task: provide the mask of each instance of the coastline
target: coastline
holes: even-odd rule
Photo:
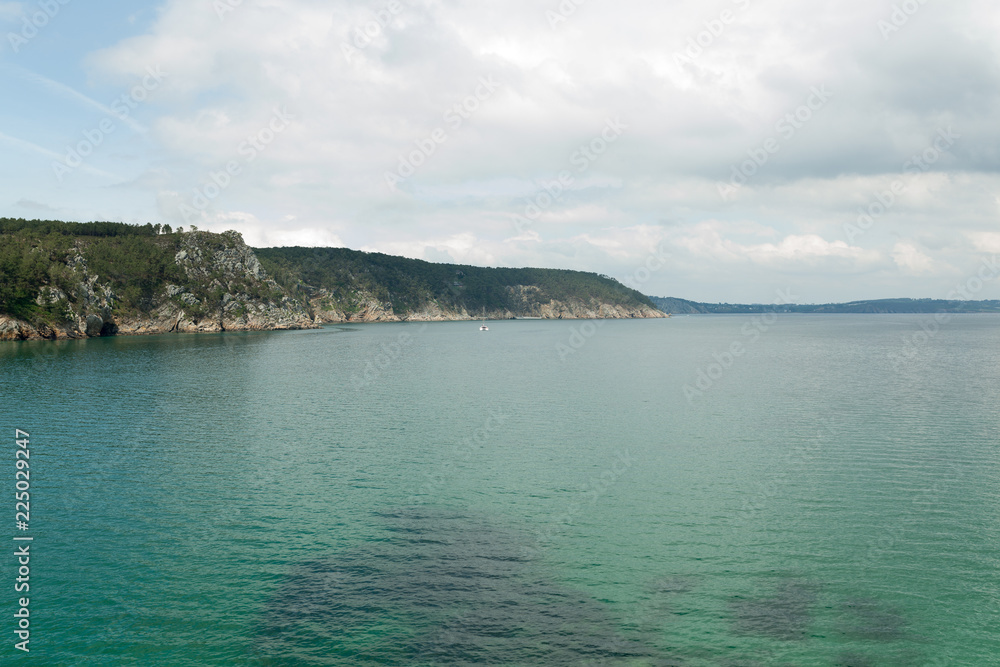
[[[243,320],[211,320],[193,321],[182,314],[172,317],[123,318],[119,321],[112,317],[106,321],[98,316],[91,315],[78,321],[58,325],[34,324],[5,315],[0,315],[0,342],[13,342],[35,340],[80,340],[99,337],[158,335],[173,333],[185,334],[263,331],[282,331],[318,329],[327,324],[478,321],[482,318],[465,313],[449,313],[442,311],[397,315],[389,308],[355,314],[347,314],[324,311],[311,318],[294,317],[286,318]],[[628,308],[605,305],[599,308],[577,311],[571,308],[557,307],[540,316],[511,313],[487,313],[485,319],[491,321],[514,320],[604,320],[627,319],[666,319],[669,315],[652,309]]]

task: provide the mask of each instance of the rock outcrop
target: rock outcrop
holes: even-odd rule
[[[73,339],[108,335],[151,334],[174,332],[210,332],[317,328],[306,304],[295,302],[263,269],[253,252],[235,231],[219,235],[202,232],[192,232],[181,236],[181,248],[173,258],[185,279],[181,285],[169,284],[152,297],[151,307],[143,312],[125,312],[119,306],[119,300],[110,283],[89,269],[80,241],[72,250],[66,264],[76,277],[77,283],[73,295],[48,287],[41,288],[37,301],[40,305],[66,303],[67,312],[63,322],[58,324],[31,323],[0,315],[0,340],[53,339]]]
[[[354,310],[330,308],[323,305],[328,296],[325,290],[320,290],[310,300],[316,321],[324,323],[363,322],[424,322],[487,319],[491,320],[524,318],[555,319],[606,319],[661,318],[669,317],[664,313],[644,305],[628,306],[580,300],[563,301],[545,300],[540,297],[540,289],[535,286],[518,285],[507,288],[515,297],[516,308],[471,313],[464,309],[450,309],[432,301],[416,311],[396,315],[390,303],[381,303],[370,297],[362,298]]]
[[[21,235],[23,255],[35,269],[30,284],[19,293],[16,312],[25,313],[23,320],[0,312],[0,340],[67,339],[176,332],[219,332],[316,328],[324,323],[474,320],[481,318],[595,319],[666,318],[647,298],[605,276],[543,269],[496,269],[438,264],[343,249],[260,249],[260,258],[237,232],[213,233],[195,231],[133,237],[73,236],[59,244]],[[494,304],[484,309],[468,304]]]

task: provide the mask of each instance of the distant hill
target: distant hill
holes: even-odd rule
[[[888,299],[850,302],[837,304],[785,305],[754,304],[702,303],[669,297],[649,297],[661,311],[672,314],[748,314],[770,312],[796,313],[862,314],[927,313],[1000,313],[1000,301],[995,300],[973,301],[958,301],[927,299]]]

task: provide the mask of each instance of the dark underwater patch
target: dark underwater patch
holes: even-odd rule
[[[334,558],[306,562],[295,568],[267,606],[256,643],[262,666],[321,665],[363,667],[367,665],[626,665],[664,667],[681,663],[655,654],[651,648],[621,635],[604,605],[547,577],[539,562],[527,556],[523,545],[531,545],[531,536],[464,513],[419,508],[378,516],[386,528],[384,538]]]
[[[868,599],[853,599],[843,605],[841,616],[844,620],[841,629],[842,633],[855,639],[867,641],[890,642],[899,641],[905,637],[906,623],[905,617],[897,610],[886,607],[876,600]]]
[[[817,598],[815,587],[807,583],[796,581],[785,581],[778,586],[775,595],[763,598],[737,599],[731,601],[730,605],[734,618],[735,630],[741,634],[761,635],[787,641],[805,639],[808,635],[808,629],[812,619],[812,608]]]

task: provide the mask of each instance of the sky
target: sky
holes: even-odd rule
[[[100,4],[73,0],[0,1],[0,217],[164,223],[213,231],[238,230],[252,246],[338,246],[462,264],[578,269],[609,275],[647,294],[710,302],[815,303],[893,297],[946,298],[960,285],[975,299],[1000,298],[994,258],[1000,247],[1000,10],[994,0],[730,0],[609,2],[605,0],[103,0]]]

